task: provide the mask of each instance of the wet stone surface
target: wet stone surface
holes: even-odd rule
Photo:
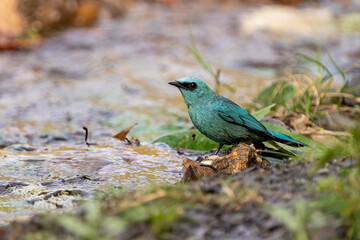
[[[0,195],[7,194],[12,192],[14,188],[19,188],[24,187],[30,185],[24,182],[8,181],[1,181],[0,184]]]

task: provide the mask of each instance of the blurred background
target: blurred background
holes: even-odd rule
[[[140,134],[146,140],[156,137],[171,129],[177,128],[181,119],[187,119],[186,109],[177,90],[168,86],[167,82],[185,76],[198,76],[214,87],[212,78],[195,57],[191,49],[195,48],[206,63],[214,70],[221,70],[221,82],[226,83],[221,93],[240,103],[248,103],[260,91],[286,74],[310,71],[300,62],[304,60],[296,54],[301,53],[311,57],[322,52],[325,64],[330,62],[326,53],[330,53],[340,67],[346,69],[358,64],[360,52],[360,1],[324,0],[313,1],[293,0],[251,0],[247,1],[229,0],[219,1],[211,0],[191,1],[169,0],[136,1],[132,0],[54,0],[45,1],[29,0],[3,0],[0,4],[0,112],[2,137],[7,136],[5,142],[31,141],[33,134],[39,134],[73,132],[84,125],[100,128],[107,126],[121,128],[138,121],[139,126],[134,129],[134,134]],[[106,128],[92,133],[106,136]],[[336,70],[334,66],[329,66],[330,70]]]

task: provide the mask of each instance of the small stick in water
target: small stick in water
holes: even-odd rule
[[[87,127],[83,126],[84,127],[82,127],[84,131],[85,129],[85,142],[88,147],[91,145],[93,144],[91,144],[87,141],[88,139],[88,132],[89,132]]]

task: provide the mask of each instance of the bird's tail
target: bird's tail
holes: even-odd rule
[[[267,129],[269,133],[273,136],[275,141],[282,143],[284,143],[288,145],[295,146],[306,146],[308,145],[300,141],[298,141],[288,136],[277,132],[269,129]]]

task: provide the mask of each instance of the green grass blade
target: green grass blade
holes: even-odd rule
[[[333,76],[329,69],[322,63],[318,60],[310,57],[306,55],[301,53],[297,53],[297,55],[302,57],[307,60],[316,64],[319,66],[320,66],[326,71],[327,75],[326,75],[327,77],[322,79],[322,83],[328,79]],[[329,75],[330,77],[328,77]]]
[[[333,65],[335,66],[337,70],[340,74],[341,75],[344,82],[345,83],[348,81],[345,75],[345,74],[337,64],[333,58],[330,54],[331,53],[327,52],[329,58]]]
[[[256,118],[258,120],[260,120],[265,117],[273,106],[275,106],[275,104],[272,104],[268,106],[253,113],[252,116]]]

